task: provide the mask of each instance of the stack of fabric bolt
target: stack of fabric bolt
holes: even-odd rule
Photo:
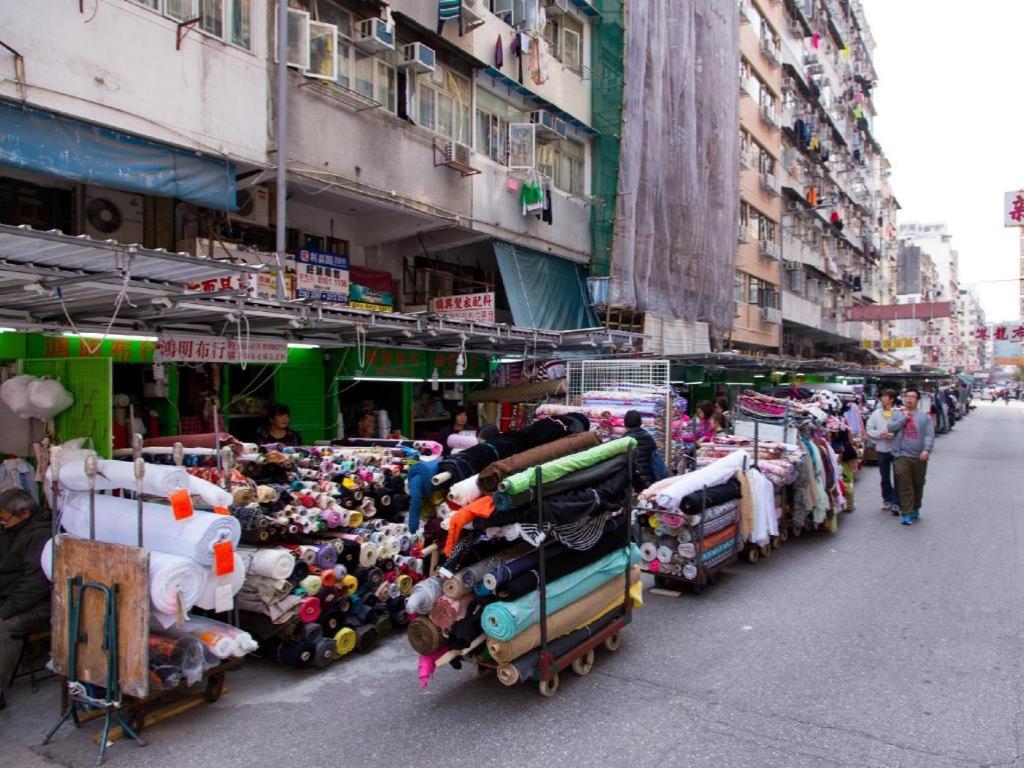
[[[752,535],[755,527],[753,508],[746,509],[750,499],[743,498],[741,477],[747,459],[742,452],[736,452],[692,473],[659,481],[642,492],[638,497],[636,513],[640,525],[641,557],[643,569],[660,577],[700,583],[734,557],[742,544],[744,535]]]
[[[443,543],[447,559],[435,575],[415,586],[407,606],[414,617],[408,633],[410,643],[420,656],[420,681],[425,686],[436,668],[450,662],[456,665],[470,654],[479,665],[497,667],[499,679],[507,685],[534,678],[539,660],[540,623],[538,590],[541,540],[546,574],[547,632],[553,655],[566,654],[621,618],[629,574],[631,607],[641,602],[637,548],[627,545],[628,510],[632,491],[628,456],[636,442],[629,437],[602,444],[593,432],[581,432],[508,456],[481,469],[468,484],[451,486],[449,499],[439,507],[439,523],[428,527],[427,535]],[[538,465],[543,488],[535,487]]]
[[[763,440],[759,440],[757,446],[757,460],[760,471],[768,477],[776,487],[792,485],[799,477],[804,455],[802,447],[798,444],[789,444]],[[706,466],[723,457],[738,451],[744,452],[748,457],[748,467],[754,464],[754,442],[752,438],[735,435],[716,435],[712,440],[703,444],[697,451],[697,467]]]
[[[410,534],[407,525],[395,521],[409,505],[404,482],[410,467],[421,461],[417,449],[407,446],[296,448],[270,454],[260,465],[247,468],[257,481],[251,500],[231,510],[242,526],[249,571],[239,597],[243,625],[262,640],[263,655],[292,666],[323,666],[353,650],[368,652],[380,636],[406,624],[405,600],[424,572],[422,536]]]

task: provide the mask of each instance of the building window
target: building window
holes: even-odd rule
[[[465,144],[472,144],[471,123],[471,80],[438,63],[434,72],[422,75],[418,79],[417,87],[418,97],[418,123],[423,126],[451,140]]]
[[[251,49],[251,28],[252,0],[132,0],[137,4],[144,6],[176,21],[189,21],[200,17],[199,30],[203,33],[247,50]]]
[[[740,303],[744,302],[745,298],[746,275],[741,272],[736,272],[734,276],[734,298],[735,302]]]
[[[537,165],[540,172],[550,177],[555,187],[574,195],[580,196],[584,194],[583,172],[585,159],[585,153],[583,144],[574,140],[566,139],[558,143],[537,145]]]
[[[353,29],[356,22],[350,13],[328,0],[315,0],[309,3],[311,15],[320,23],[337,27],[337,71],[334,82],[341,87],[355,92],[378,103],[389,112],[395,113],[397,109],[396,69],[384,58],[379,58],[358,49],[353,43]],[[328,53],[329,47],[324,44],[322,51],[325,57]]]
[[[477,111],[477,124],[476,149],[494,161],[505,165],[507,159],[508,124],[528,122],[528,114],[488,91],[478,88],[476,93]]]
[[[760,303],[760,297],[761,281],[752,276],[749,276],[749,287],[747,299],[749,304],[756,305]]]

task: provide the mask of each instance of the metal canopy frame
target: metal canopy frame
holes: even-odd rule
[[[211,293],[186,293],[186,284],[236,275],[244,278],[269,271],[266,267],[66,235],[58,231],[46,232],[0,224],[0,325],[33,332],[59,333],[68,331],[156,335],[164,331],[236,336],[239,322],[251,338],[270,338],[337,348],[363,344],[472,352],[545,358],[574,352],[596,355],[633,354],[639,335],[600,329],[552,331],[415,314],[385,313],[322,304],[308,300],[286,301],[250,297],[244,290],[228,290]],[[111,316],[122,292],[123,298],[112,323]]]

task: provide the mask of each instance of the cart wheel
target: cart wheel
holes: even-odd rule
[[[224,675],[221,673],[208,678],[204,696],[207,702],[212,703],[216,702],[220,697],[223,691],[224,683]]]
[[[786,543],[789,538],[789,528],[782,528],[779,533],[778,539],[782,543]]]
[[[544,697],[553,697],[557,691],[559,686],[559,678],[558,673],[553,673],[550,679],[539,682],[538,687],[540,694]]]
[[[716,571],[716,573],[710,574],[707,579],[707,583],[712,586],[717,585],[719,580],[719,575]]]
[[[486,665],[482,664],[477,664],[475,669],[475,673],[477,678],[485,678],[491,675],[492,671],[492,668]]]
[[[605,639],[604,644],[605,649],[611,652],[617,651],[621,645],[621,637],[619,633],[616,633]]]
[[[792,533],[793,537],[798,538],[802,535],[803,531],[803,526],[794,525],[792,528]]]
[[[692,584],[692,593],[696,595],[702,594],[703,590],[703,585],[699,584]]]
[[[593,667],[595,656],[594,650],[592,649],[585,654],[572,662],[572,668],[575,673],[580,676],[585,676],[589,674]]]
[[[753,564],[757,563],[760,558],[760,552],[758,548],[752,548],[747,550],[747,558],[749,563]]]
[[[783,542],[780,536],[772,537],[771,543],[771,547],[775,550],[781,549]]]
[[[772,550],[771,544],[770,544],[760,547],[760,553],[762,558],[766,558],[770,557]]]

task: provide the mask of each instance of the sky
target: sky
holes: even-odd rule
[[[975,283],[989,322],[1018,319],[1019,231],[1003,228],[1003,194],[1024,187],[1024,100],[1019,93],[1024,67],[1019,55],[1021,35],[1024,31],[1024,0],[862,0],[876,44],[875,63],[879,81],[874,91],[876,111],[875,132],[893,168],[891,183],[901,207],[900,222],[947,222],[960,260],[960,285]],[[983,282],[1008,278],[1008,282]]]

